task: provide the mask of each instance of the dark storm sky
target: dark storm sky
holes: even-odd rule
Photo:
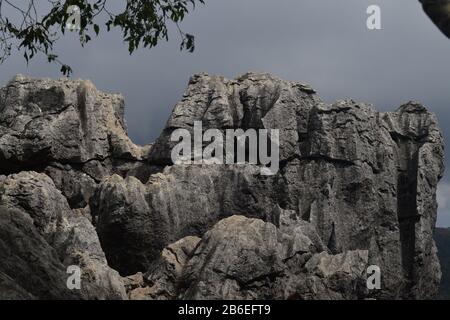
[[[270,72],[284,79],[306,82],[312,85],[323,99],[329,102],[344,98],[373,103],[380,111],[392,110],[408,100],[420,101],[437,114],[446,139],[450,141],[450,129],[447,125],[450,118],[450,41],[439,32],[422,11],[418,0],[206,0],[206,5],[197,7],[182,24],[183,30],[196,35],[196,51],[192,54],[179,51],[179,36],[173,31],[171,41],[149,51],[140,50],[130,57],[118,33],[104,34],[85,48],[81,48],[73,34],[64,37],[57,48],[61,59],[70,64],[75,71],[73,77],[92,80],[99,89],[111,92],[120,92],[125,96],[127,105],[126,114],[130,135],[137,144],[150,143],[158,136],[174,105],[182,95],[190,75],[201,71],[233,78],[248,71]],[[20,55],[9,59],[0,69],[0,86],[4,84],[17,73],[48,77],[59,77],[58,68],[40,59],[33,60],[28,67]],[[439,190],[439,225],[450,227],[450,174],[446,174]],[[382,31],[369,31],[366,27],[366,8],[373,3],[382,8]]]

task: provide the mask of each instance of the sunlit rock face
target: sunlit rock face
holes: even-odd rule
[[[193,76],[182,99],[175,107],[162,133],[153,145],[141,147],[133,144],[126,134],[123,97],[100,92],[89,81],[36,79],[18,76],[0,91],[0,194],[5,224],[0,234],[0,245],[11,240],[12,232],[7,226],[11,212],[22,212],[15,223],[20,234],[28,240],[29,250],[44,250],[52,263],[42,265],[38,277],[53,272],[55,278],[46,292],[30,288],[26,276],[13,277],[9,258],[0,260],[0,291],[23,298],[56,298],[65,291],[64,270],[83,241],[83,259],[99,277],[80,298],[178,299],[351,299],[380,298],[421,299],[434,297],[439,287],[440,271],[433,235],[436,219],[436,186],[443,173],[443,139],[435,116],[419,103],[409,102],[392,112],[379,113],[371,105],[345,100],[330,105],[323,102],[308,85],[282,80],[268,74],[248,73],[234,80],[203,74]],[[196,121],[202,122],[203,130],[216,129],[223,133],[228,129],[279,129],[279,170],[273,175],[261,175],[262,164],[173,164],[171,152],[176,143],[170,140],[176,128],[192,131]],[[373,264],[381,269],[381,290],[367,290],[367,268]],[[19,257],[25,252],[14,246],[8,249]],[[78,237],[76,241],[66,236],[70,231]],[[22,273],[32,272],[34,266],[29,265]]]

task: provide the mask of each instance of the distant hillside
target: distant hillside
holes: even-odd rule
[[[435,234],[435,239],[438,249],[438,254],[441,265],[442,273],[442,278],[439,299],[450,299],[450,228],[445,229],[443,228],[437,228]]]

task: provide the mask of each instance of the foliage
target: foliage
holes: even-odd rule
[[[80,8],[80,28],[78,32],[80,36],[80,41],[83,46],[92,39],[93,34],[97,35],[103,30],[109,31],[113,28],[119,28],[131,54],[141,46],[145,48],[155,47],[159,41],[169,39],[168,24],[173,23],[179,32],[181,39],[180,49],[192,52],[195,48],[194,36],[182,31],[179,24],[197,3],[204,4],[204,0],[132,0],[122,1],[123,9],[118,12],[112,12],[107,5],[112,3],[106,0],[95,0],[91,1],[83,0],[39,0],[39,12],[36,0],[24,0],[19,2],[11,0],[0,0],[0,64],[4,62],[14,49],[22,53],[27,62],[38,53],[44,54],[49,62],[55,62],[61,65],[61,72],[65,75],[70,75],[72,71],[70,66],[60,61],[54,51],[54,47],[60,35],[68,31],[66,24],[70,16],[67,9],[74,4]],[[44,13],[40,12],[43,8],[47,9]]]

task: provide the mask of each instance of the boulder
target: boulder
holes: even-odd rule
[[[16,284],[35,297],[47,299],[64,299],[71,298],[94,299],[121,299],[126,298],[125,288],[122,280],[118,273],[109,267],[102,249],[95,229],[89,219],[77,211],[73,211],[69,206],[66,199],[47,175],[39,173],[25,171],[6,177],[0,184],[0,194],[2,229],[0,233],[1,245],[0,273],[4,274]],[[69,266],[78,266],[81,271],[81,290],[71,290],[66,286],[69,275],[67,271]]]

